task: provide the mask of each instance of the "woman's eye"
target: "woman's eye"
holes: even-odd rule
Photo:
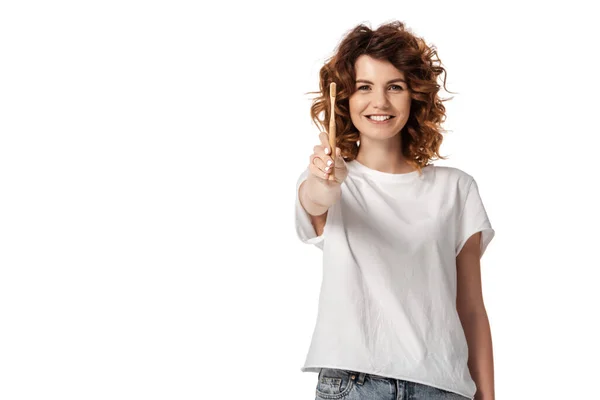
[[[400,89],[400,90],[404,90],[401,86],[397,85],[392,85],[389,87],[394,87]],[[363,88],[368,88],[367,84],[362,86],[358,87],[358,90],[361,90]]]

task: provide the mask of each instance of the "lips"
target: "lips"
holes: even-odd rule
[[[382,115],[367,115],[366,118],[371,122],[387,122],[391,121],[394,117],[394,116],[388,115],[384,116]],[[372,116],[376,118],[371,118]],[[383,117],[388,117],[386,118],[381,118]]]
[[[371,118],[371,116],[366,116],[367,119],[369,119],[369,121],[373,121],[382,122],[389,121],[395,117],[391,116],[387,115],[389,116],[372,116],[375,118]]]
[[[376,124],[387,124],[392,122],[390,121],[394,118],[392,117],[380,120],[372,119],[367,117],[367,121],[368,119],[369,123]]]

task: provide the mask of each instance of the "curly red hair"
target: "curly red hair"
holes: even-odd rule
[[[349,109],[349,98],[354,93],[356,76],[355,62],[359,56],[366,55],[379,60],[386,60],[404,73],[411,95],[411,109],[409,118],[401,131],[402,152],[408,163],[419,171],[433,159],[447,159],[439,154],[439,149],[443,140],[441,124],[446,118],[443,102],[449,99],[439,99],[438,93],[441,87],[437,82],[438,76],[444,73],[444,89],[446,82],[446,71],[442,66],[434,45],[428,46],[422,38],[416,36],[399,20],[382,25],[374,31],[362,23],[349,31],[339,44],[334,55],[328,59],[320,70],[320,91],[307,93],[319,94],[313,100],[310,110],[311,118],[320,130],[327,132],[330,115],[329,86],[332,81],[336,83],[335,117],[336,127],[336,146],[340,148],[345,161],[354,160],[358,153],[359,132],[351,121]],[[318,118],[323,113],[325,118]]]

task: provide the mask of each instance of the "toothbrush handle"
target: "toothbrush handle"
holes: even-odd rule
[[[336,148],[336,127],[335,120],[334,105],[335,99],[334,97],[330,97],[331,108],[329,126],[329,133],[328,135],[331,152],[330,156],[332,157],[334,163],[332,165],[332,172],[329,176],[328,180],[335,180],[335,170]]]

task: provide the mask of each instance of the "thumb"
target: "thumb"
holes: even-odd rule
[[[336,147],[336,160],[334,161],[341,163],[345,163],[345,161],[342,156],[341,153],[341,149],[338,147]]]

